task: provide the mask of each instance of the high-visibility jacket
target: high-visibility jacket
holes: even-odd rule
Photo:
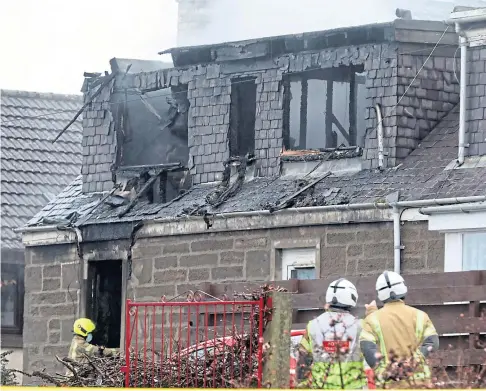
[[[359,345],[360,320],[349,313],[330,310],[308,323],[306,332],[301,341],[301,347],[311,354],[313,359],[311,372],[312,376],[311,388],[330,389],[361,389],[365,387],[366,381],[364,374],[364,364]]]
[[[69,351],[68,357],[80,363],[84,363],[88,361],[87,356],[91,357],[96,355],[99,350],[98,346],[88,343],[82,336],[75,335],[72,340]],[[108,357],[117,354],[119,350],[115,349],[105,348],[103,351],[103,355]]]
[[[431,378],[430,370],[420,349],[425,339],[429,337],[437,334],[436,330],[427,314],[420,310],[406,305],[402,300],[387,303],[379,310],[374,312],[367,316],[363,322],[360,337],[360,341],[368,341],[376,344],[381,357],[378,367],[373,369],[377,378],[377,382],[382,382],[386,381],[386,369],[390,362],[390,355],[391,353],[400,360],[414,359],[416,366],[411,380],[417,383],[427,382]],[[399,386],[399,382],[394,382],[394,386]],[[408,382],[408,380],[403,379],[402,382]]]

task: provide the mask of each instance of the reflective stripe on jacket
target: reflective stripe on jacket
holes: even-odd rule
[[[361,326],[359,320],[349,313],[330,310],[308,323],[306,336],[301,341],[301,346],[313,356],[312,373],[312,387],[324,389],[361,389],[367,384],[364,375],[364,367],[358,339]]]
[[[415,308],[408,306],[402,301],[398,301],[388,303],[381,309],[367,316],[363,324],[363,328],[360,335],[360,341],[369,341],[375,343],[382,357],[378,366],[375,370],[378,380],[384,381],[386,367],[390,361],[390,352],[399,360],[405,360],[414,358],[417,366],[413,374],[413,380],[423,381],[430,379],[430,368],[426,365],[425,360],[420,350],[423,341],[428,337],[437,334],[435,328],[426,313]]]

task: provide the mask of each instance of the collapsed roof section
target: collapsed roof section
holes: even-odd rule
[[[113,204],[104,194],[83,195],[81,191],[81,179],[79,178],[55,200],[33,219],[29,222],[29,226],[52,224],[56,221],[63,222],[75,212],[80,216],[73,223],[78,225],[107,224],[158,219],[174,220],[192,216],[202,216],[210,227],[212,215],[263,210],[275,210],[292,207],[356,204],[367,202],[379,203],[384,201],[388,195],[399,192],[401,201],[482,195],[486,192],[486,165],[478,165],[461,170],[444,170],[457,155],[458,110],[455,109],[426,137],[418,148],[410,154],[400,166],[380,172],[366,170],[350,175],[341,176],[327,173],[310,176],[303,175],[300,179],[272,178],[255,178],[241,184],[236,192],[222,202],[213,202],[215,193],[221,194],[216,185],[205,185],[195,186],[170,202],[156,204],[140,200],[126,213],[119,217],[120,211],[125,210],[126,206]]]
[[[329,30],[286,35],[208,45],[177,47],[161,51],[159,54],[171,54],[174,66],[178,67],[215,62],[239,61],[243,60],[270,57],[299,52],[383,42],[400,42],[430,44],[435,44],[446,27],[443,22],[398,19],[393,22],[350,27],[346,27]],[[442,44],[457,44],[457,38],[452,30],[442,40]],[[413,30],[420,30],[422,34],[414,34]]]

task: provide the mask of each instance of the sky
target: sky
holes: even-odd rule
[[[177,25],[177,0],[3,0],[0,3],[0,36],[2,53],[0,63],[0,88],[7,89],[74,94],[79,94],[83,79],[83,72],[102,72],[110,69],[109,60],[114,57],[162,60],[158,52],[176,45]]]
[[[102,72],[109,69],[109,59],[116,57],[171,61],[168,57],[160,57],[157,52],[178,45],[208,44],[223,41],[245,39],[272,35],[293,33],[394,20],[396,7],[411,9],[414,18],[442,20],[448,17],[454,5],[485,5],[486,1],[474,0],[265,0],[219,0],[201,1],[198,9],[192,1],[187,1],[188,7],[181,7],[181,22],[178,43],[177,38],[178,4],[176,0],[0,0],[0,37],[1,43],[0,88],[43,92],[80,93],[84,72]]]

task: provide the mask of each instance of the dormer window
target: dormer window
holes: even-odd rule
[[[341,146],[363,146],[366,126],[365,121],[366,96],[365,77],[362,73],[363,67],[351,66],[302,72],[288,75],[284,80],[284,108],[285,112],[284,129],[284,144],[286,149],[300,150],[334,148]]]

